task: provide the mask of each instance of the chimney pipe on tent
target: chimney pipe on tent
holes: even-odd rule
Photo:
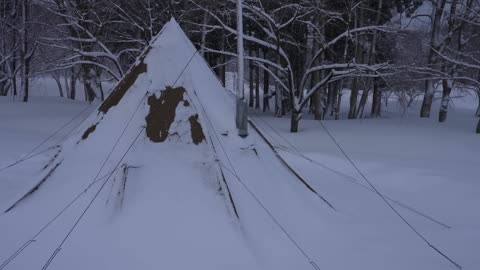
[[[237,96],[236,101],[236,124],[238,131],[238,135],[243,138],[248,137],[248,107],[244,97],[244,51],[243,24],[243,5],[242,0],[237,0],[237,43],[238,65],[238,79],[236,92]]]

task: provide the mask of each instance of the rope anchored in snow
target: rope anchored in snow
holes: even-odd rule
[[[103,176],[92,183],[80,193],[67,205],[58,213],[45,225],[33,236],[27,241],[19,248],[6,260],[0,265],[0,270],[2,270],[12,261],[19,255],[31,244],[37,241],[36,238],[40,235],[52,224],[67,210],[81,197],[88,191],[97,183],[102,180],[106,178],[112,172],[109,172],[109,173]]]
[[[457,268],[462,270],[462,266],[456,262],[428,241],[413,225],[406,220],[378,190],[372,183],[364,174],[353,161],[326,127],[322,121],[319,121],[320,125],[344,156],[359,174],[370,186],[375,192],[401,220],[424,242],[437,253],[441,255],[445,259],[447,260]]]
[[[256,118],[260,119],[263,123],[267,126],[278,136],[290,146],[293,150],[280,144],[280,142],[269,132],[264,128],[265,133],[273,139],[277,145],[273,146],[276,148],[287,152],[291,154],[304,159],[312,163],[337,175],[346,180],[367,190],[376,194],[372,188],[361,183],[356,179],[348,175],[337,170],[331,168],[317,161],[307,157],[302,153],[290,142],[266,121],[259,115],[254,113]],[[452,227],[439,220],[412,207],[390,197],[383,195],[385,198],[408,211],[409,211],[431,221],[447,229],[451,229]]]
[[[63,245],[68,239],[80,222],[92,205],[108,182],[115,171],[120,165],[123,160],[132,148],[141,135],[145,129],[143,126],[142,128],[121,158],[116,165],[113,171],[109,175],[95,195],[79,217],[57,248],[52,254],[43,267],[42,270],[46,270],[50,265],[57,255],[61,249]],[[112,150],[97,174],[97,176],[99,175],[106,163],[109,158],[117,146],[121,138],[122,138],[130,123],[133,119],[137,112],[140,106],[143,102],[148,94],[147,92],[141,100],[137,107],[120,136],[119,137]],[[181,73],[178,77],[174,84],[175,84],[184,72],[190,63],[197,52],[195,52]]]
[[[131,122],[141,106],[145,99],[147,95],[146,93],[140,101],[136,107],[135,111],[129,119],[125,127],[112,148],[112,149],[104,161],[97,174],[91,184],[82,192],[78,195],[63,209],[52,219],[35,235],[21,247],[13,254],[0,266],[0,270],[2,270],[14,259],[27,247],[34,242],[36,238],[67,210],[69,208],[83,195],[95,184],[103,179],[108,176],[113,175],[116,169],[112,171],[107,175],[103,177],[98,178],[101,172],[110,158],[129,126]],[[145,129],[143,127],[142,131]]]
[[[312,192],[325,203],[332,209],[335,211],[337,211],[333,205],[323,196],[321,195],[303,178],[284,160],[275,148],[266,138],[260,131],[257,127],[253,122],[253,121],[249,120],[250,125],[254,128],[263,140],[264,140],[274,153],[275,155],[290,172],[296,177]]]
[[[195,90],[193,90],[196,97],[200,105],[203,112],[204,116],[212,129],[215,136],[225,156],[231,167],[229,168],[223,164],[220,160],[217,160],[218,164],[231,174],[250,195],[255,201],[264,211],[268,216],[278,227],[287,237],[290,241],[300,252],[314,269],[319,270],[318,265],[310,257],[306,252],[300,245],[280,223],[253,192],[244,182],[239,176],[235,170],[235,168],[222,143],[204,107],[200,101],[198,96]]]
[[[0,169],[0,172],[4,172],[3,171],[19,164],[25,161],[56,148],[58,143],[66,137],[67,136],[63,136],[55,145],[44,150],[38,153],[34,154],[33,153],[55,136],[79,117],[90,108],[95,103],[92,103],[82,110],[76,115],[71,119],[55,131],[46,138],[39,144],[34,148],[26,154],[25,153],[24,157]],[[78,127],[76,126],[66,134],[68,135],[74,130]]]
[[[42,270],[46,270],[55,258],[62,248],[64,244],[68,239],[93,204],[116,170],[117,170],[121,163],[132,148],[143,132],[145,128],[143,127],[133,141],[129,146],[126,151],[121,158],[117,163],[113,171],[109,175],[97,192],[93,197],[87,206],[78,218],[67,234],[57,248],[52,254],[45,264],[42,268]]]

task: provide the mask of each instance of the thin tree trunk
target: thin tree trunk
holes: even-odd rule
[[[259,109],[260,107],[260,67],[257,66],[255,69],[256,72],[255,77],[255,108]],[[257,53],[257,57],[260,57],[260,52],[258,49]]]
[[[220,78],[224,86],[225,86],[226,80],[226,56],[225,54],[221,54],[220,57],[220,61],[221,65],[219,69],[220,69]],[[225,51],[225,44],[226,42],[225,31],[222,31],[221,43],[221,47],[220,45],[222,51]]]
[[[358,81],[359,80],[355,79],[353,81],[350,99],[350,106],[349,110],[348,119],[354,119],[356,118],[356,114],[358,97],[358,91],[359,93],[358,85]]]
[[[311,99],[312,104],[311,107],[315,120],[323,120],[325,117],[324,113],[325,109],[324,98],[326,87],[322,87],[322,88],[316,91],[313,95]],[[325,74],[323,72],[313,72],[311,79],[311,87],[317,84],[321,80],[321,76]],[[315,65],[317,65],[324,62],[325,58],[325,54],[323,51],[319,59],[315,60]],[[314,39],[312,47],[312,51],[319,51],[319,45],[318,40]],[[322,27],[322,35],[326,34],[325,33],[325,29],[326,28]]]
[[[335,110],[335,120],[339,120],[340,116],[341,107],[342,95],[342,83],[340,83],[340,86],[337,92],[337,102]]]
[[[323,120],[324,118],[324,113],[323,115],[324,110],[323,105],[323,98],[324,90],[323,88],[318,90],[312,95],[311,102],[311,109],[314,115],[314,119],[317,120]],[[312,81],[317,81],[319,75],[317,74],[316,74],[312,76]],[[313,77],[316,77],[315,80]]]
[[[298,131],[299,124],[299,120],[300,112],[297,112],[295,108],[292,108],[291,117],[291,130],[289,130],[293,133],[297,133]]]
[[[327,115],[333,116],[333,108],[335,105],[335,88],[333,84],[331,84],[327,89],[327,105],[325,109],[325,116],[329,116]]]
[[[29,96],[29,73],[30,69],[29,64],[27,53],[28,53],[28,43],[27,39],[28,35],[28,28],[27,24],[28,18],[28,9],[27,4],[28,6],[27,0],[22,0],[21,6],[22,10],[22,19],[21,40],[21,44],[22,50],[21,48],[22,68],[22,90],[24,95],[23,102],[28,102]]]
[[[202,57],[205,57],[205,52],[207,33],[207,29],[206,29],[208,21],[208,13],[206,10],[204,13],[203,19],[203,23],[201,37],[201,44],[200,53]]]
[[[375,78],[371,80],[373,80],[373,96],[372,107],[371,116],[375,118],[381,116],[381,97],[382,99],[381,92],[379,86],[378,80]]]
[[[96,68],[96,73],[95,82],[94,80],[96,88],[100,94],[102,103],[105,99],[105,95],[104,92],[101,78],[102,74],[102,70],[98,68]]]
[[[254,105],[254,67],[253,60],[250,60],[249,63],[249,107],[253,107]],[[251,47],[249,51],[251,56],[253,56],[253,51]]]
[[[283,102],[283,90],[281,85],[277,82],[275,84],[275,116],[277,117],[281,117],[284,115]],[[280,58],[277,52],[277,64],[281,65],[280,64]],[[279,75],[279,71],[276,71],[277,78]]]
[[[438,50],[439,44],[439,35],[441,24],[441,20],[446,2],[446,0],[438,0],[436,5],[434,5],[435,9],[435,12],[432,24],[430,42],[430,50],[428,58],[428,65],[433,66],[436,62],[436,54]],[[424,98],[422,104],[420,117],[424,118],[429,118],[434,95],[434,82],[431,80],[427,80],[425,83],[425,91]]]
[[[92,69],[91,65],[87,64],[83,64],[81,65],[82,69],[83,83],[84,84],[85,96],[86,101],[90,102],[91,103],[93,102],[96,96],[96,94],[92,85],[93,84],[95,83],[95,78],[93,77],[97,75],[95,73]]]
[[[355,119],[357,116],[357,108],[359,89],[359,80],[356,78],[354,78],[352,83],[352,87],[351,92],[348,119]],[[361,64],[363,61],[363,52],[361,47],[359,43],[360,35],[359,37],[358,33],[354,33],[355,41],[354,49],[355,51],[355,56]],[[358,12],[358,9],[355,9],[354,28],[362,27],[363,26],[363,22],[364,16],[357,16]],[[363,13],[363,8],[362,11]]]
[[[452,83],[454,83],[450,80],[445,79],[442,81],[443,87],[443,92],[439,115],[439,122],[445,122],[447,118],[448,108],[449,106],[450,96],[452,89]]]
[[[360,100],[359,105],[357,109],[356,116],[358,118],[363,118],[363,115],[366,104],[368,100],[370,84],[369,82],[364,84],[365,86]]]
[[[63,78],[64,80],[65,92],[67,96],[67,98],[70,98],[70,89],[68,81],[67,72],[65,72]]]
[[[13,96],[17,96],[18,94],[17,79],[17,56],[18,51],[14,48],[16,46],[17,42],[17,33],[14,31],[12,31],[12,40],[11,47],[13,51],[12,59],[11,64],[12,81],[11,83],[13,92]],[[12,10],[11,17],[13,21],[15,21],[17,16],[16,8],[12,8]],[[12,1],[12,6],[16,7],[16,1]]]
[[[59,96],[63,98],[64,97],[64,93],[63,88],[61,82],[61,78],[59,76],[55,75],[53,77],[57,85],[59,92]]]
[[[478,106],[476,112],[475,116],[476,115],[478,117],[480,117],[480,89],[477,93],[478,102]]]
[[[276,81],[275,86],[275,116],[280,118],[281,116],[282,118],[282,105],[281,90],[279,85]]]
[[[77,99],[76,98],[76,85],[77,77],[75,73],[75,68],[73,68],[71,69],[70,84],[70,93],[69,98],[73,100]]]
[[[439,115],[439,122],[445,122],[447,118],[451,92],[454,84],[455,83],[451,80],[444,79],[442,82],[443,89],[442,98]],[[455,20],[457,4],[458,0],[453,0],[451,3],[449,23],[449,32],[453,32],[454,30],[456,19]],[[457,47],[458,51],[462,51],[463,43],[463,38],[462,27],[459,27],[457,35]],[[451,68],[450,75],[455,75],[456,69],[456,63]],[[442,60],[443,65],[442,67],[442,71],[447,71],[447,65],[446,61]],[[452,39],[453,38],[449,37],[445,41],[445,46],[449,45]]]
[[[266,65],[263,75],[263,80],[264,78],[263,85],[263,112],[270,111],[270,104],[269,100],[270,90],[269,92],[270,84],[270,75],[268,71],[265,69],[268,69],[268,65]],[[266,59],[267,59],[268,54],[268,49],[264,49],[263,52],[265,60]]]
[[[477,125],[476,132],[478,134],[480,134],[480,118]]]
[[[378,84],[378,80],[374,78],[373,81],[373,96],[371,113],[371,117],[380,117],[381,112],[381,94],[380,89]],[[378,34],[375,30],[373,34],[373,39],[371,47],[371,56],[372,60],[371,64],[375,64],[376,62],[376,47],[378,38]],[[376,25],[380,25],[383,6],[383,0],[379,0],[378,3],[376,22],[375,26]]]

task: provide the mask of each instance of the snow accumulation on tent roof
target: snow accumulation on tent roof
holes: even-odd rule
[[[173,18],[155,39],[111,95],[74,135],[63,144],[60,152],[41,173],[43,181],[22,200],[23,193],[5,208],[16,206],[0,217],[0,262],[8,261],[7,269],[41,269],[46,263],[49,269],[319,269],[452,269],[450,265],[415,238],[376,197],[336,181],[320,182],[313,178],[304,183],[282,163],[261,136],[254,129],[246,140],[236,136],[234,99],[225,90],[177,23]],[[342,190],[342,193],[321,193],[325,190]],[[351,214],[352,201],[357,207],[358,212]]]
[[[141,130],[145,129],[109,181],[50,264],[50,269],[255,269],[257,265],[237,223],[233,209],[228,198],[211,149],[205,140],[204,124],[185,89],[195,78],[191,71],[186,72],[175,88],[171,88],[189,59],[193,56],[192,47],[177,46],[186,42],[178,25],[173,19],[145,52],[137,63],[117,86],[112,94],[75,134],[62,145],[62,151],[45,171],[51,170],[60,164],[39,188],[21,201],[2,218],[1,229],[1,237],[0,258],[1,262],[33,235],[80,193],[88,189],[79,199],[44,231],[18,256],[9,264],[7,269],[34,269],[42,267],[64,238],[79,216],[100,188],[105,178],[89,187],[94,180],[109,174],[115,167]],[[208,69],[199,76],[207,76],[201,80],[217,80]],[[213,89],[220,90],[215,81]],[[99,171],[108,156],[109,157],[100,173]]]

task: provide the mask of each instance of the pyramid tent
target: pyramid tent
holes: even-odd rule
[[[245,170],[245,180],[257,182],[257,178],[267,180],[281,176],[285,171],[268,164],[274,161],[279,165],[273,153],[260,136],[252,136],[244,140],[236,136],[234,98],[223,87],[217,77],[173,18],[152,41],[105,101],[56,151],[42,171],[43,175],[36,186],[13,201],[6,214],[9,223],[0,225],[0,229],[11,231],[13,225],[18,232],[1,236],[5,245],[0,246],[0,258],[5,258],[42,229],[44,224],[50,224],[8,265],[9,269],[23,269],[40,268],[48,261],[48,269],[192,269],[260,269],[265,265],[273,269],[310,269],[311,265],[283,233],[236,178]],[[294,190],[304,192],[304,186],[289,180],[281,186],[283,191],[277,195],[285,197],[293,184]],[[260,160],[257,154],[266,153]],[[265,170],[270,165],[274,172]]]
[[[235,221],[235,213],[228,198],[204,130],[204,123],[192,94],[185,91],[201,85],[215,91],[222,91],[222,87],[201,58],[195,58],[195,67],[204,69],[195,76],[191,76],[183,69],[196,53],[196,49],[186,37],[176,21],[172,19],[163,29],[105,101],[78,129],[77,133],[68,138],[44,169],[46,175],[33,192],[13,203],[6,215],[10,221],[1,228],[12,230],[13,223],[21,233],[2,236],[0,251],[0,260],[22,241],[35,233],[79,194],[87,190],[45,230],[13,261],[8,265],[8,269],[30,269],[41,268],[65,237],[81,213],[93,199],[108,175],[112,175],[92,205],[49,265],[49,269],[223,269],[256,269],[256,263]],[[33,218],[31,213],[42,213]],[[32,219],[27,223],[21,221]]]
[[[353,269],[357,265],[364,265],[371,269],[451,269],[449,265],[433,257],[429,248],[411,242],[410,231],[392,226],[389,209],[375,209],[387,216],[385,228],[364,226],[352,226],[348,209],[358,202],[368,210],[378,207],[378,199],[369,193],[358,193],[357,189],[330,176],[333,180],[315,178],[315,190],[329,191],[325,195],[341,206],[345,213],[336,212],[295,176],[282,162],[260,134],[252,129],[249,137],[242,139],[236,136],[234,99],[223,87],[176,21],[172,19],[146,49],[104,103],[80,126],[77,131],[50,155],[41,171],[38,184],[12,202],[8,212],[0,216],[0,263],[9,262],[5,269],[40,269],[47,263],[48,269],[309,269]],[[367,224],[371,213],[367,211],[361,222]],[[292,164],[300,168],[305,164],[292,159]],[[363,248],[367,240],[370,248]]]

